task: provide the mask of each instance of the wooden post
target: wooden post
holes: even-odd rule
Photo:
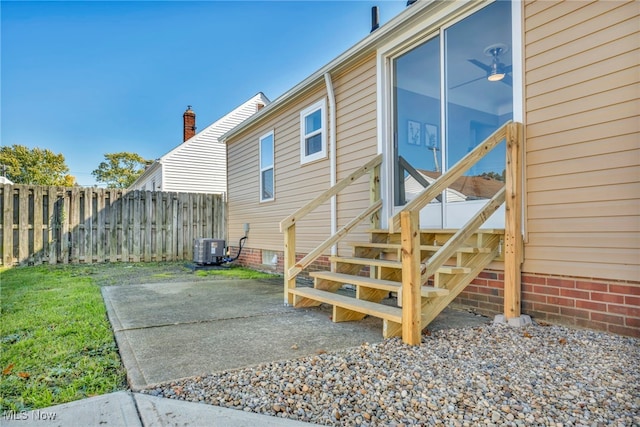
[[[44,250],[45,248],[43,242],[43,203],[44,191],[43,193],[44,186],[35,186],[33,194],[33,256],[35,264],[41,264],[45,257]]]
[[[62,198],[60,202],[60,210],[58,214],[61,222],[60,226],[61,254],[62,263],[67,264],[71,262],[70,246],[72,239],[73,228],[71,227],[72,219],[72,212],[73,206],[72,201],[75,200],[73,194],[73,190],[69,190],[65,188],[62,188]]]
[[[518,123],[513,123],[507,126],[506,143],[506,182],[504,256],[504,313],[505,319],[518,318],[521,314],[521,265],[523,257],[523,243],[521,231],[522,203],[522,166],[521,157],[522,125]]]
[[[3,187],[3,264],[5,267],[9,267],[13,266],[14,258],[13,259],[14,251],[13,227],[14,225],[13,217],[14,205],[14,186],[6,184]]]
[[[47,230],[46,237],[48,252],[48,260],[49,264],[57,264],[57,242],[60,240],[58,236],[60,236],[59,225],[55,220],[55,209],[57,209],[57,188],[51,185],[48,189],[48,210],[46,219],[47,221]]]
[[[403,211],[401,214],[401,236],[402,258],[402,338],[405,343],[411,345],[419,345],[421,341],[421,270],[420,266],[421,262],[419,220],[418,211]]]
[[[159,262],[164,260],[163,255],[163,238],[164,234],[163,230],[165,223],[167,219],[167,211],[164,210],[163,205],[163,199],[168,195],[162,192],[155,192],[155,245],[155,261]]]
[[[109,201],[109,214],[110,236],[109,249],[109,261],[113,263],[118,261],[118,247],[119,237],[122,236],[122,223],[118,224],[118,212],[121,208],[122,204],[121,194],[118,190],[108,189]]]
[[[83,191],[84,195],[84,218],[82,219],[84,224],[84,238],[81,242],[81,244],[84,248],[84,262],[89,264],[93,262],[93,222],[94,224],[93,215],[93,192],[91,188],[87,188]]]
[[[295,242],[296,238],[295,234],[297,225],[293,224],[284,229],[284,273],[285,277],[284,288],[284,305],[293,305],[293,295],[288,290],[296,287],[295,276],[291,276],[290,269],[295,266],[296,260]]]
[[[19,224],[18,255],[18,261],[21,265],[27,262],[30,255],[29,252],[29,201],[30,189],[34,187],[20,186],[19,201]]]
[[[107,215],[106,206],[106,189],[97,189],[94,193],[96,196],[96,213],[97,217],[96,222],[97,226],[95,238],[96,240],[96,263],[104,263],[106,243],[108,240],[107,224],[106,213]]]
[[[374,167],[370,173],[370,205],[372,205],[381,199],[380,178],[380,166],[379,164]],[[371,227],[374,229],[380,229],[380,211],[376,211],[371,217]]]

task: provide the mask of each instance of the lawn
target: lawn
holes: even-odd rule
[[[120,390],[126,388],[125,372],[121,363],[100,291],[100,286],[194,280],[199,281],[220,278],[254,279],[274,277],[270,275],[236,267],[222,270],[201,270],[194,273],[182,263],[153,263],[117,264],[20,267],[0,270],[0,307],[2,320],[0,326],[0,411],[11,410],[17,411],[36,409]]]
[[[126,388],[125,376],[99,289],[91,278],[78,273],[78,269],[72,267],[58,268],[41,266],[6,269],[0,271],[2,323],[0,327],[0,365],[2,369],[0,388],[0,402],[2,409],[19,411],[40,408]]]

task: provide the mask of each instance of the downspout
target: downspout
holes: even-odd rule
[[[333,187],[336,183],[336,168],[337,158],[336,153],[337,149],[336,144],[337,135],[336,126],[336,108],[335,95],[333,90],[333,86],[330,73],[326,72],[324,75],[329,105],[330,118],[329,121],[329,137],[330,145],[329,149],[330,167],[330,187]],[[331,235],[334,235],[337,231],[337,205],[336,196],[333,196],[330,201],[331,205],[330,210],[331,210],[330,229]],[[337,255],[337,245],[333,245],[331,248],[331,255]]]

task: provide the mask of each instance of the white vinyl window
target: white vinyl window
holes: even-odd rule
[[[260,169],[260,201],[262,202],[274,200],[274,133],[271,131],[261,137],[259,141]]]
[[[327,157],[326,130],[326,101],[323,99],[304,110],[300,113],[301,133],[301,146],[300,148],[301,164],[307,163],[322,159]]]

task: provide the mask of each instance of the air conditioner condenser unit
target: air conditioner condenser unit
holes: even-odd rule
[[[212,264],[219,265],[225,261],[225,241],[220,239],[206,238],[199,238],[194,240],[193,257],[193,261],[195,264],[204,265]]]

